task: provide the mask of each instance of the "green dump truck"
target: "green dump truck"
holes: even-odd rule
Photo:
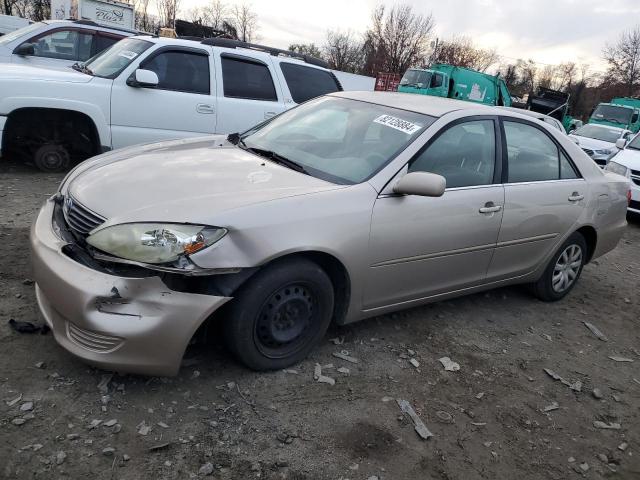
[[[565,92],[542,87],[538,87],[537,91],[529,94],[526,105],[526,109],[554,117],[561,122],[567,133],[571,133],[574,130],[582,126],[582,121],[574,118],[568,114],[570,94]]]
[[[406,71],[399,84],[398,91],[408,93],[421,94],[456,99],[490,105],[511,106],[511,97],[505,82],[501,77],[447,64],[433,64],[428,68],[423,69],[413,68]]]
[[[595,124],[599,124],[624,128],[636,133],[640,130],[640,98],[619,97],[613,99],[608,103],[599,103],[591,115],[588,123]]]

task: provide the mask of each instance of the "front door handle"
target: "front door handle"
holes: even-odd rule
[[[201,104],[197,104],[196,109],[197,112],[203,114],[214,114],[215,112],[214,108],[212,105],[199,103]]]
[[[499,212],[502,208],[503,207],[499,205],[495,205],[493,201],[492,203],[491,201],[486,203],[484,207],[479,208],[479,213],[485,214],[489,214]]]
[[[568,198],[569,201],[572,202],[576,202],[580,201],[584,199],[584,195],[579,194],[579,192],[573,192]]]

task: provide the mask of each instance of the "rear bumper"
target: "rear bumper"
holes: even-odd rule
[[[65,242],[55,234],[52,222],[54,202],[50,199],[42,208],[32,228],[30,240],[38,306],[58,343],[69,352],[90,364],[110,370],[151,375],[177,375],[185,349],[194,333],[206,318],[231,298],[171,291],[158,277],[128,278],[111,275],[96,271],[73,260],[62,252]]]

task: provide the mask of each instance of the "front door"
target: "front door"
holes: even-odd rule
[[[158,49],[140,63],[137,68],[154,71],[158,76],[159,82],[157,88],[145,88],[130,86],[127,81],[129,75],[120,75],[113,83],[111,102],[112,145],[114,149],[131,145],[189,137],[214,133],[216,125],[216,112],[215,87],[212,75],[212,61],[207,50],[196,48],[177,48],[171,47]]]
[[[563,236],[569,232],[585,208],[587,195],[587,183],[579,175],[566,154],[542,127],[523,120],[507,119],[503,123],[507,155],[504,211],[502,225],[495,254],[489,272],[489,280],[497,280],[523,275],[534,270],[549,253],[556,248]]]
[[[375,202],[372,218],[370,242],[370,264],[364,301],[365,311],[433,296],[478,285],[484,281],[496,244],[502,219],[504,200],[504,187],[499,183],[501,150],[496,148],[497,119],[488,117],[474,117],[447,127],[405,166],[408,172],[425,171],[443,175],[448,183],[443,197],[433,198],[414,196],[383,195]]]

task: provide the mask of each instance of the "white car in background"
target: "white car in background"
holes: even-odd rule
[[[6,34],[0,38],[0,62],[51,68],[62,68],[69,67],[77,62],[84,62],[111,46],[123,38],[137,34],[138,32],[111,27],[103,26],[88,20],[59,20],[37,22]]]
[[[71,164],[109,150],[139,144],[219,133],[226,134],[242,132],[312,98],[345,89],[324,61],[297,53],[227,39],[213,38],[200,41],[148,36],[137,36],[124,39],[87,63],[63,70],[4,65],[0,70],[0,133],[2,152],[33,163],[43,171],[65,171]],[[325,130],[324,135],[328,138],[332,133]]]
[[[604,167],[607,163],[619,150],[616,144],[618,140],[628,141],[634,133],[625,129],[603,125],[587,124],[575,130],[569,135],[599,166]]]
[[[630,179],[631,195],[628,210],[633,213],[640,214],[640,134],[638,134],[618,153],[609,162],[604,169],[624,176]],[[622,147],[622,140],[618,145]]]

